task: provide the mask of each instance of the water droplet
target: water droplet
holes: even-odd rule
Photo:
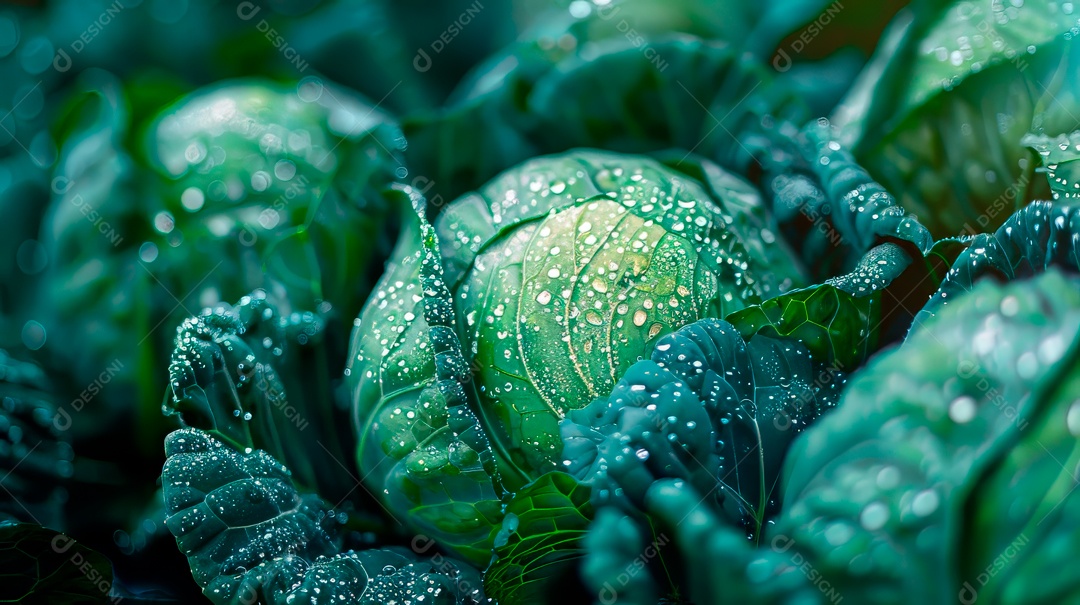
[[[205,202],[205,197],[202,191],[195,187],[188,187],[181,195],[181,204],[186,211],[195,212],[201,209]]]
[[[158,256],[158,248],[153,242],[144,242],[139,249],[139,254],[140,258],[143,262],[150,263],[154,262]]]
[[[1073,436],[1080,436],[1080,399],[1072,403],[1067,413],[1066,423],[1069,431]]]
[[[971,396],[964,395],[953,400],[949,406],[948,412],[951,419],[955,422],[962,424],[969,422],[975,417],[977,410],[976,402]]]
[[[1007,296],[1001,301],[1000,308],[1002,315],[1009,317],[1013,317],[1018,313],[1020,308],[1019,301],[1016,296],[1012,295]]]
[[[932,488],[918,493],[912,502],[912,512],[916,515],[922,517],[928,516],[934,513],[938,508],[940,501],[938,494]]]
[[[24,325],[21,334],[23,344],[30,350],[38,350],[46,343],[46,332],[45,328],[40,322],[33,320],[29,320]]]
[[[863,509],[860,515],[860,523],[865,530],[870,531],[875,531],[882,528],[887,522],[890,516],[888,507],[884,504],[880,502],[872,502]]]

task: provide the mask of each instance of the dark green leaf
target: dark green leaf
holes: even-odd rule
[[[806,120],[806,111],[790,91],[732,45],[685,36],[653,39],[645,46],[630,44],[623,37],[597,44],[590,56],[564,60],[533,87],[528,109],[540,117],[536,133],[546,153],[577,147],[590,147],[636,153],[675,148],[696,152],[728,166],[743,167],[750,162],[749,152],[741,146],[740,139],[756,128],[764,115],[799,122]]]
[[[599,504],[613,503],[641,508],[646,489],[662,477],[680,478],[705,495],[704,500],[734,527],[741,527],[756,541],[765,522],[779,511],[779,498],[773,493],[789,443],[818,417],[834,406],[847,376],[843,370],[811,357],[806,348],[797,342],[758,335],[746,341],[730,323],[706,318],[685,327],[659,341],[650,360],[634,364],[607,398],[600,398],[582,410],[572,411],[562,425],[565,466],[569,472],[593,486],[593,499]]]
[[[649,523],[636,523],[608,508],[601,509],[585,540],[587,555],[583,569],[586,580],[595,591],[601,603],[624,603],[635,605],[706,603],[759,603],[769,605],[817,604],[840,595],[835,588],[806,573],[803,560],[795,564],[781,551],[752,548],[742,532],[732,527],[701,502],[706,499],[687,482],[665,479],[650,485],[645,497],[645,510],[649,515]]]
[[[113,580],[112,566],[106,557],[66,535],[36,524],[0,521],[0,602],[19,603],[46,603],[58,605],[80,605],[88,603],[111,603],[110,592]]]
[[[546,603],[557,600],[560,592],[565,591],[568,578],[572,577],[583,554],[582,540],[592,517],[592,506],[589,501],[590,489],[568,474],[556,471],[544,474],[517,492],[507,505],[502,525],[493,532],[495,558],[485,573],[485,592],[504,605]]]

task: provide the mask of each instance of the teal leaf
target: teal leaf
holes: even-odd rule
[[[836,409],[795,442],[785,469],[785,510],[771,530],[771,540],[791,548],[849,599],[863,604],[985,599],[992,602],[1055,602],[1076,590],[1075,580],[1048,580],[1049,560],[1063,555],[1075,534],[1076,432],[1069,421],[1077,396],[1077,336],[1080,332],[1080,291],[1076,280],[1052,269],[1041,276],[1001,285],[986,280],[915,330],[902,347],[877,357],[851,381]]]
[[[583,567],[584,577],[601,602],[646,605],[658,603],[712,603],[815,604],[842,597],[842,590],[806,574],[805,560],[793,561],[788,554],[778,549],[754,548],[740,531],[732,527],[701,502],[708,499],[684,481],[664,479],[650,485],[644,499],[649,522],[636,522],[608,508],[601,509],[585,540],[587,554]]]
[[[974,288],[979,279],[989,277],[1002,281],[1032,277],[1053,267],[1072,273],[1080,272],[1080,210],[1072,206],[1045,202],[1033,202],[1015,213],[993,233],[980,234],[971,239],[968,248],[957,257],[939,289],[920,311],[916,318],[917,323],[921,323]]]
[[[809,17],[816,2],[800,3],[802,11],[768,10],[729,4],[721,11],[708,1],[678,0],[676,11],[672,3],[649,0],[596,5],[582,18],[571,18],[562,10],[545,15],[515,43],[476,67],[452,96],[447,109],[406,119],[403,128],[414,149],[419,178],[412,183],[425,191],[438,206],[479,187],[500,172],[535,156],[586,146],[631,154],[676,149],[698,152],[730,168],[746,168],[751,158],[740,142],[767,115],[802,123],[808,114],[803,102],[735,40],[745,40],[763,52],[771,52],[793,17]]]
[[[806,124],[801,130],[788,123],[779,123],[747,143],[755,149],[754,155],[762,165],[763,171],[761,188],[783,236],[793,247],[805,266],[821,281],[853,270],[871,249],[885,243],[902,245],[912,259],[929,253],[934,241],[930,233],[915,216],[905,211],[895,197],[860,165],[847,147],[840,141],[826,119]]]
[[[640,153],[673,148],[699,153],[729,167],[745,167],[751,159],[740,141],[757,127],[764,116],[796,122],[805,120],[808,112],[791,91],[733,45],[686,36],[667,36],[651,39],[647,46],[635,45],[622,36],[594,45],[593,56],[567,58],[536,84],[528,101],[529,110],[540,117],[536,132],[545,153],[579,147],[591,147],[631,153]]]
[[[442,557],[438,565],[399,548],[342,552],[340,530],[343,516],[316,495],[297,492],[288,469],[262,450],[241,453],[198,429],[183,429],[170,434],[165,445],[167,458],[162,477],[168,526],[189,561],[194,578],[209,599],[218,604],[265,603],[269,605],[284,605],[296,602],[382,604],[396,599],[406,601],[433,596],[433,602],[448,605],[468,605],[484,602],[479,576],[460,563]]]
[[[640,509],[648,487],[664,477],[679,478],[704,495],[704,501],[732,526],[741,528],[755,541],[760,539],[764,524],[780,510],[780,500],[774,492],[789,444],[801,432],[835,405],[847,374],[823,360],[815,360],[801,343],[758,335],[746,341],[729,322],[705,318],[661,339],[649,360],[633,365],[607,398],[599,398],[584,409],[571,412],[561,426],[565,445],[563,455],[566,471],[593,486],[593,498],[598,505],[611,503]]]

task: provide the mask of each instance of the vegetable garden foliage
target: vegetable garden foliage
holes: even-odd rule
[[[792,454],[843,402],[850,377],[883,347],[901,340],[922,302],[949,291],[988,235],[937,240],[840,145],[830,128],[812,123],[798,132],[785,124],[755,134],[759,152],[767,152],[758,186],[701,157],[639,156],[584,150],[529,160],[432,214],[419,191],[404,185],[388,198],[411,211],[382,279],[355,324],[345,375],[351,395],[352,435],[342,435],[340,420],[315,429],[338,445],[300,455],[299,440],[274,436],[288,392],[311,388],[276,381],[277,373],[298,367],[272,337],[260,340],[267,360],[234,340],[258,325],[249,320],[219,322],[213,312],[178,340],[173,393],[187,423],[213,431],[247,453],[234,462],[240,467],[292,459],[301,472],[275,471],[290,506],[273,508],[264,522],[292,537],[254,540],[243,551],[260,554],[257,568],[218,569],[205,561],[231,523],[207,531],[198,499],[169,500],[174,529],[210,597],[229,603],[243,591],[261,591],[272,602],[319,583],[367,599],[380,584],[368,572],[353,572],[356,552],[342,544],[342,523],[364,519],[364,512],[341,515],[317,495],[342,494],[348,511],[373,504],[344,490],[352,478],[400,525],[381,539],[403,543],[411,533],[433,539],[460,560],[450,575],[483,569],[483,592],[431,589],[453,599],[534,602],[583,568],[593,589],[627,552],[610,535],[646,544],[665,522],[681,541],[675,510],[695,519],[700,540],[747,560],[745,571],[732,570],[722,587],[702,578],[684,550],[657,556],[646,575],[634,584],[638,595],[714,600],[733,594],[778,602],[812,593],[776,544],[791,536],[772,533],[810,506],[793,495],[783,469],[803,462]],[[839,241],[793,249],[787,244],[814,227],[812,216],[839,234]],[[404,595],[432,588],[427,556],[413,556]],[[318,316],[276,321],[288,335],[298,328],[306,346],[318,345]],[[817,255],[824,264],[850,269],[813,286],[806,260]],[[241,314],[274,322],[272,309],[258,312],[264,293],[241,301]],[[1061,256],[1054,242],[1029,239],[1030,257]],[[210,473],[175,450],[169,462],[195,474]],[[207,338],[226,347],[203,353],[187,344]],[[286,561],[293,581],[272,584]],[[201,495],[233,488],[217,479]],[[165,487],[168,500],[182,485],[175,480]],[[333,385],[333,376],[321,376],[312,384]],[[1040,212],[1033,204],[1012,220]],[[847,569],[829,576],[839,587]],[[185,534],[212,536],[188,543]],[[812,543],[795,552],[813,556]],[[307,549],[319,535],[325,547]]]

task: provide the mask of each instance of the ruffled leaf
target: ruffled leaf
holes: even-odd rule
[[[598,399],[584,409],[570,413],[562,425],[564,465],[571,474],[593,486],[595,502],[640,508],[647,488],[664,477],[680,478],[704,495],[705,501],[733,526],[743,528],[752,539],[759,540],[764,523],[778,512],[780,503],[774,492],[789,444],[803,430],[835,405],[847,376],[843,371],[811,357],[806,348],[797,342],[757,335],[746,342],[731,323],[707,318],[685,327],[659,341],[651,359],[634,365],[612,391],[611,397]]]
[[[337,404],[334,390],[337,379],[331,372],[332,341],[324,332],[324,317],[310,312],[295,312],[283,315],[262,290],[241,299],[236,306],[220,305],[189,319],[179,326],[170,369],[171,396],[165,408],[179,415],[185,424],[207,431],[238,449],[262,449],[291,468],[298,484],[338,501],[354,489],[351,469],[353,438],[348,430],[347,411]]]
[[[987,276],[1003,281],[1032,277],[1053,267],[1073,273],[1080,272],[1080,209],[1049,202],[1034,202],[1017,212],[993,233],[979,234],[972,239],[967,249],[958,256],[938,290],[916,317],[918,323],[924,322],[943,308],[973,289],[977,281]]]
[[[208,598],[218,604],[258,603],[287,605],[295,602],[383,604],[395,600],[404,601],[426,599],[438,604],[463,605],[484,602],[478,576],[466,566],[444,558],[436,565],[433,560],[421,560],[401,549],[390,549],[341,552],[339,515],[324,501],[312,494],[301,494],[294,488],[290,471],[262,449],[242,454],[200,430],[184,429],[173,433],[166,439],[166,461],[162,478],[167,514],[166,523],[189,562],[195,578]]]

